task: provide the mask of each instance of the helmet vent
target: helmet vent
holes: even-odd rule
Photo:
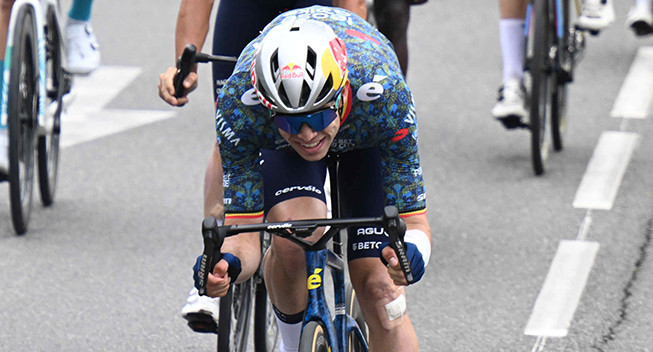
[[[278,94],[284,105],[288,106],[292,106],[289,99],[284,86],[282,83],[280,86],[279,84]]]
[[[275,83],[278,81],[280,71],[278,59],[278,49],[273,52],[270,58],[270,63],[271,71],[273,74],[272,78]]]
[[[316,102],[319,102],[324,99],[331,90],[333,85],[333,81],[332,76],[330,73],[322,89],[316,99]]]
[[[316,55],[312,48],[308,47],[307,50],[307,60],[306,71],[311,79],[312,81],[315,77],[315,69],[317,65],[317,60]]]
[[[306,105],[311,93],[311,88],[307,83],[305,80],[302,85],[302,91],[301,93],[299,106],[304,106]]]

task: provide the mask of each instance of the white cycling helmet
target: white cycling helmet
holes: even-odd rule
[[[252,64],[251,73],[252,83],[261,102],[274,113],[289,114],[303,114],[320,110],[333,101],[347,80],[347,55],[344,42],[338,38],[330,26],[320,21],[290,17],[271,29],[261,41]]]

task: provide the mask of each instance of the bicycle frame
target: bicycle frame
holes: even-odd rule
[[[6,128],[8,116],[7,104],[8,96],[8,90],[11,65],[11,55],[13,48],[13,34],[17,16],[21,7],[26,6],[31,7],[35,15],[35,25],[37,36],[37,45],[39,69],[39,86],[38,131],[39,135],[43,135],[52,131],[54,121],[47,118],[46,109],[47,94],[46,85],[46,61],[45,34],[44,30],[48,11],[54,11],[57,19],[61,18],[58,0],[16,0],[13,6],[10,19],[9,26],[3,71],[3,76],[5,80],[2,86],[2,97],[0,111],[0,128]],[[59,33],[63,33],[61,29],[61,23],[57,20]],[[65,56],[62,56],[65,68]]]

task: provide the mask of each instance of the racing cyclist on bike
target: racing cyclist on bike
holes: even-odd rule
[[[426,199],[418,153],[416,116],[412,97],[389,41],[366,22],[350,12],[335,8],[316,6],[283,13],[263,30],[262,34],[243,50],[233,74],[220,92],[217,102],[216,123],[224,171],[225,224],[261,223],[266,215],[268,221],[285,221],[289,219],[324,218],[327,214],[324,186],[326,174],[326,156],[329,151],[341,154],[340,178],[343,210],[346,217],[378,216],[385,205],[396,205],[407,224],[406,243],[408,256],[417,282],[422,276],[431,252],[431,236],[426,214]],[[370,331],[369,338],[371,351],[417,351],[418,347],[416,334],[407,316],[396,326],[389,325],[385,304],[406,283],[393,250],[387,246],[387,236],[377,229],[351,229],[348,238],[349,273]],[[275,237],[263,260],[267,288],[275,310],[282,339],[282,351],[296,350],[307,296],[304,250],[285,239]],[[225,257],[214,267],[207,284],[208,296],[225,296],[231,283],[244,281],[253,275],[260,262],[259,233],[250,233],[227,238],[222,248]],[[308,240],[318,239],[324,232],[318,229]],[[382,255],[388,267],[378,259]]]

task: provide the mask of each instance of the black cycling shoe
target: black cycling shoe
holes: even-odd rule
[[[529,129],[530,127],[529,125],[523,122],[522,121],[520,117],[515,115],[510,115],[505,117],[499,118],[497,118],[503,125],[506,129],[513,129],[522,128]]]
[[[217,324],[209,313],[205,313],[201,311],[197,313],[189,313],[183,316],[188,321],[188,325],[193,331],[201,333],[213,333],[217,334],[218,328]]]

